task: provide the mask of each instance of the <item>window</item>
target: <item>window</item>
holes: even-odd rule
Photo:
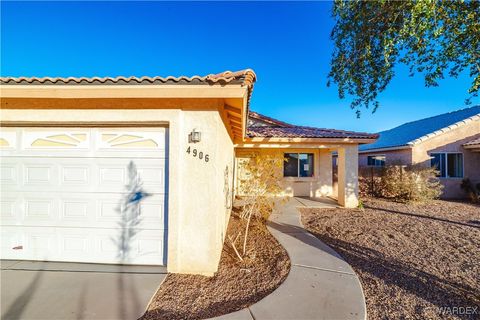
[[[444,177],[446,176],[445,171],[446,167],[445,162],[445,158],[446,154],[444,153],[432,153],[431,156],[431,167],[434,167],[440,172],[436,175],[440,177]]]
[[[370,166],[381,167],[385,166],[386,156],[384,155],[375,155],[373,156],[368,156],[367,159],[367,165]]]
[[[311,153],[285,153],[284,156],[286,160],[284,164],[284,177],[313,177],[313,167],[314,155]]]
[[[463,153],[431,153],[431,167],[436,167],[439,172],[438,176],[446,178],[463,178]]]

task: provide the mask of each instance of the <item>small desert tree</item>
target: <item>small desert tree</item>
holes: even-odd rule
[[[247,244],[250,226],[253,218],[265,222],[275,206],[275,200],[273,197],[279,195],[282,189],[281,188],[282,169],[284,160],[282,156],[277,154],[251,154],[243,161],[239,163],[239,170],[242,176],[239,192],[244,195],[244,201],[242,209],[239,215],[241,219],[246,223],[243,232],[239,232],[235,237],[229,237],[230,243],[238,258],[242,261],[247,254]],[[242,248],[237,248],[237,242],[241,238]]]

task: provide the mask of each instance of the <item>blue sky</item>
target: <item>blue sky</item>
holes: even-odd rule
[[[329,36],[333,23],[330,13],[332,3],[326,2],[128,2],[1,2],[1,76],[133,76],[204,75],[229,70],[253,68],[258,77],[251,103],[251,109],[294,124],[351,130],[377,132],[410,121],[463,108],[471,80],[466,74],[457,79],[444,79],[437,88],[425,88],[423,79],[420,75],[410,78],[405,67],[397,67],[396,76],[386,91],[380,96],[381,108],[374,114],[366,110],[359,120],[349,106],[349,100],[339,100],[335,87],[326,88],[332,45]]]

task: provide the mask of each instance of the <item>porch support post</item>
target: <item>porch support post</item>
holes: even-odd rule
[[[316,168],[316,172],[318,172],[318,187],[316,190],[314,197],[323,197],[332,195],[332,154],[330,149],[319,149],[319,159],[318,168]]]
[[[358,145],[345,145],[345,146],[338,148],[338,204],[347,208],[354,208],[358,206]]]

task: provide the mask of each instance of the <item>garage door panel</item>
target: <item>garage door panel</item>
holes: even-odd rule
[[[100,165],[98,172],[99,185],[103,190],[107,190],[112,188],[116,189],[120,186],[124,187],[128,178],[127,175],[127,168],[123,165],[116,165],[108,164],[110,165],[104,164],[106,165]]]
[[[81,222],[89,219],[89,212],[92,212],[94,209],[94,202],[90,200],[86,199],[82,199],[76,198],[66,199],[62,198],[60,201],[60,213],[59,217],[60,221],[58,222],[70,222],[68,221],[77,222]]]
[[[23,251],[23,254],[34,259],[43,260],[48,260],[53,255],[57,253],[57,243],[56,239],[55,228],[51,227],[26,227],[25,231],[23,236],[25,240],[25,242],[21,244],[22,249],[17,251]]]
[[[28,164],[28,163],[24,165],[25,167],[25,178],[24,182],[25,186],[34,185],[40,185],[48,187],[50,185],[56,184],[57,173],[53,165],[46,164],[40,165],[42,164]]]
[[[0,236],[0,240],[1,254],[3,259],[24,259],[24,251],[19,249],[19,246],[21,246],[26,242],[24,237],[25,233],[17,227],[8,227],[2,226]]]
[[[132,163],[142,183],[143,190],[148,193],[165,193],[165,163],[163,159],[139,159],[135,160],[127,159],[97,159],[98,173],[98,185],[99,191],[108,192],[124,192],[127,185],[132,183],[130,176],[133,172],[131,165]]]
[[[165,229],[164,223],[165,217],[164,209],[165,207],[165,196],[162,194],[156,194],[147,196],[140,201],[129,204],[125,204],[125,199],[132,196],[129,194],[124,194],[120,201],[112,201],[110,197],[105,196],[104,198],[97,201],[97,215],[95,221],[95,226],[101,226],[110,225],[113,223],[123,224],[125,225],[130,222],[135,221],[139,228],[161,230]]]
[[[130,261],[136,261],[142,264],[152,264],[152,259],[161,260],[165,265],[164,250],[165,247],[164,242],[164,232],[158,232],[155,230],[140,230],[138,234],[130,241],[130,248],[125,256],[125,260]]]
[[[20,259],[54,261],[71,261],[91,263],[100,262],[106,263],[165,264],[164,249],[164,232],[138,229],[133,232],[134,236],[127,239],[128,246],[121,245],[122,232],[117,229],[42,228],[20,227],[2,227],[1,239],[2,259]]]
[[[70,186],[79,187],[77,186],[87,187],[91,186],[92,182],[92,176],[91,167],[87,165],[78,163],[74,163],[70,164],[65,164],[61,166],[60,179],[60,185],[65,187]]]
[[[2,192],[1,210],[2,226],[22,225],[29,226],[54,226],[92,228],[107,228],[122,223],[124,215],[137,219],[139,228],[163,230],[165,217],[165,194],[151,194],[127,206],[125,204],[126,200],[133,196],[128,193],[119,194],[97,193],[93,199],[91,194],[83,194],[39,192],[24,192],[21,196],[14,192]],[[138,210],[139,215],[131,215]]]
[[[17,214],[20,213],[19,206],[14,197],[5,197],[3,193],[2,194],[2,195],[0,203],[0,216],[2,223],[15,223],[20,219],[17,219]]]
[[[1,185],[4,190],[26,192],[30,191],[69,192],[81,193],[86,192],[94,193],[101,192],[125,192],[127,183],[129,185],[129,165],[133,164],[142,183],[143,190],[148,193],[165,193],[165,163],[163,159],[138,159],[133,161],[129,159],[77,159],[63,158],[45,159],[41,158],[37,159],[12,157],[2,158],[1,169]]]
[[[19,164],[3,161],[6,160],[2,158],[2,161],[0,165],[0,182],[2,186],[12,186],[19,185],[19,184],[22,179],[21,175],[19,173]]]
[[[37,224],[39,223],[48,225],[50,222],[56,220],[58,213],[58,208],[55,199],[46,197],[44,198],[35,197],[33,198],[25,199],[24,204],[25,212],[24,216],[25,222],[33,224]]]
[[[69,228],[56,228],[57,241],[58,245],[58,253],[50,260],[60,260],[58,259],[70,260],[87,261],[90,255],[95,254],[95,239],[93,236],[94,231],[89,229]]]
[[[155,229],[155,226],[163,224],[165,220],[165,216],[164,207],[165,209],[164,196],[162,195],[154,195],[143,202],[140,206],[140,214],[142,223],[142,227],[146,229]]]
[[[2,140],[1,151],[2,156],[0,177],[2,190],[1,217],[2,259],[14,259],[135,264],[165,264],[166,210],[165,128],[138,129],[52,128],[48,129],[32,128],[15,128],[0,132]],[[127,250],[119,245],[128,234]]]
[[[164,262],[163,252],[164,244],[163,240],[164,233],[150,230],[145,230],[137,229],[133,232],[134,236],[126,241],[128,244],[126,248],[121,245],[120,246],[122,234],[114,231],[110,234],[102,234],[98,236],[99,250],[99,255],[108,255],[112,259],[125,262],[134,261],[141,264],[153,264],[155,260]]]

